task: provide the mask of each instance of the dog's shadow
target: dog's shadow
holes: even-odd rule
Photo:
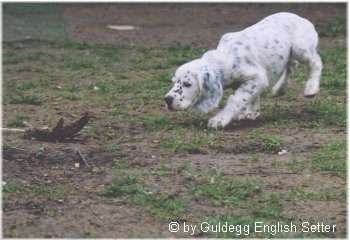
[[[321,116],[316,112],[304,109],[297,112],[293,112],[289,111],[269,114],[265,115],[263,114],[259,116],[256,120],[251,120],[247,119],[238,121],[233,121],[224,128],[223,131],[235,131],[238,129],[252,129],[262,127],[266,125],[275,124],[277,125],[287,123],[297,122],[302,125],[309,124],[321,118]],[[208,124],[208,119],[202,119],[204,118],[196,119],[196,118],[189,121],[180,123],[183,127],[187,127],[191,126],[193,128],[199,129],[203,130],[208,129],[207,122]]]

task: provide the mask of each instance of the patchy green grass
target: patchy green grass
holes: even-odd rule
[[[109,184],[105,186],[101,193],[103,195],[109,197],[117,197],[125,195],[135,194],[138,193],[142,191],[139,186],[136,185],[136,178],[132,176],[127,176],[119,181]]]
[[[345,127],[347,123],[347,113],[346,104],[343,99],[338,99],[334,97],[328,97],[326,98],[321,100],[317,100],[312,104],[312,108],[311,109],[321,116],[321,120],[320,121],[326,124],[331,125],[336,125]]]
[[[251,144],[255,145],[260,146],[265,153],[277,153],[277,152],[282,150],[283,145],[284,141],[283,137],[279,135],[275,135],[262,133],[253,133],[255,134],[251,134],[248,136]]]
[[[62,200],[67,196],[69,195],[72,189],[73,188],[69,185],[46,186],[42,186],[35,184],[25,187],[17,183],[11,182],[4,184],[3,187],[3,192],[8,193],[13,193],[22,195],[26,196],[33,195],[44,197],[50,200],[50,201],[55,200]]]
[[[14,117],[15,118],[10,119],[7,125],[11,127],[24,127],[26,126],[24,122],[29,119],[27,116],[18,115]]]
[[[146,209],[153,215],[163,220],[169,220],[178,218],[184,213],[188,210],[188,205],[185,200],[180,197],[172,197],[168,198],[148,193],[149,194],[143,194],[139,195],[133,200],[135,204],[139,205]]]
[[[3,192],[9,193],[13,193],[20,194],[24,192],[22,191],[24,191],[22,186],[16,183],[11,182],[4,184],[2,188]]]
[[[36,194],[34,195],[45,197],[50,200],[62,200],[69,195],[72,190],[72,186],[68,185],[47,186],[34,185],[32,185],[29,190],[26,191],[30,194]]]
[[[333,19],[326,25],[323,25],[318,27],[319,36],[323,37],[324,36],[331,37],[335,37],[339,34],[346,34],[347,26],[347,22],[346,18],[338,17],[337,17]]]
[[[45,102],[43,97],[39,95],[35,94],[29,95],[15,94],[10,97],[9,98],[9,103],[12,104],[18,104],[35,105],[43,105],[44,103]]]
[[[193,187],[193,192],[200,195],[205,196],[212,199],[212,204],[215,206],[245,206],[247,202],[247,198],[251,197],[258,193],[261,189],[263,184],[261,180],[255,178],[240,180],[226,178],[219,173],[215,171],[216,172],[209,173],[207,177],[208,182],[203,184],[199,184]]]
[[[160,147],[165,149],[169,149],[173,152],[176,152],[180,150],[184,150],[196,152],[200,152],[203,149],[204,145],[204,140],[199,136],[194,136],[191,140],[183,141],[185,140],[167,139],[161,140],[159,144]]]
[[[160,196],[147,191],[140,185],[135,177],[129,175],[120,180],[105,186],[101,192],[103,196],[116,198],[121,197],[126,197],[129,204],[134,204],[142,206],[145,209],[151,214],[161,219],[170,219],[178,217],[186,211],[188,210],[187,202],[180,197],[169,198]]]
[[[316,152],[312,154],[313,167],[317,169],[318,170],[325,171],[330,173],[341,177],[345,179],[347,171],[346,162],[347,145],[346,141],[342,141],[340,142],[330,143],[326,145],[325,146],[323,150]]]

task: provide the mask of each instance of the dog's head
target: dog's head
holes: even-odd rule
[[[214,70],[209,67],[208,63],[200,59],[185,64],[179,67],[176,72],[174,77],[172,78],[173,86],[171,90],[166,94],[164,99],[169,110],[184,110],[194,105],[199,110],[203,112],[207,112],[216,107],[218,104],[223,94],[223,88],[219,77]]]

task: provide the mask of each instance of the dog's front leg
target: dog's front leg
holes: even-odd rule
[[[262,81],[266,78],[262,80],[250,80],[242,84],[235,92],[235,93],[229,96],[226,106],[218,113],[214,117],[210,119],[208,123],[208,127],[215,128],[223,128],[230,123],[232,119],[239,119],[242,111],[253,103],[257,104],[256,103],[256,99],[257,101],[261,92],[268,85],[266,81]],[[259,100],[257,103],[260,105]]]

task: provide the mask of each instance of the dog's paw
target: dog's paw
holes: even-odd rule
[[[227,116],[226,116],[223,114],[219,114],[209,120],[208,125],[209,128],[221,129],[228,125],[231,120],[232,119]]]
[[[319,85],[316,80],[312,81],[308,80],[305,87],[304,92],[304,96],[310,98],[314,97],[319,91]]]
[[[242,111],[239,115],[237,120],[246,120],[244,119],[254,120],[260,115],[260,111],[250,112],[248,112]]]

